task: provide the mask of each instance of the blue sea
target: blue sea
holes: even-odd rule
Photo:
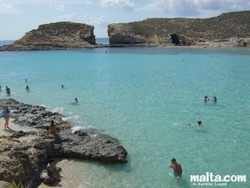
[[[67,175],[63,181],[67,182],[70,187],[87,188],[176,188],[203,187],[218,187],[218,184],[196,185],[190,181],[190,175],[205,175],[207,172],[222,176],[229,175],[245,175],[247,182],[228,182],[223,187],[232,188],[246,188],[250,187],[250,85],[250,49],[242,48],[221,49],[197,48],[134,48],[109,48],[57,51],[5,52],[0,52],[1,77],[0,84],[3,88],[0,92],[0,97],[5,99],[12,98],[24,103],[44,106],[49,110],[61,113],[74,125],[74,129],[81,128],[95,128],[118,139],[128,152],[128,162],[124,164],[109,164],[90,161],[79,161],[67,160],[62,173]],[[173,178],[173,169],[169,168],[171,158],[175,158],[182,166],[183,170],[182,179]],[[204,123],[202,127],[189,128],[188,124],[195,124],[199,119]],[[215,103],[211,100],[207,102],[202,101],[205,95],[212,99],[214,95],[219,100]],[[11,87],[11,95],[6,95],[5,86]],[[77,105],[73,102],[76,97],[80,101]],[[24,89],[29,85],[30,91]]]

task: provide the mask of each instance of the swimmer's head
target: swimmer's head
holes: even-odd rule
[[[173,158],[171,160],[172,163],[176,162],[176,160],[177,159]]]
[[[201,121],[197,121],[197,122],[200,126],[202,123]]]

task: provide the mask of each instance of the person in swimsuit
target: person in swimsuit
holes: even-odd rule
[[[204,102],[207,102],[209,99],[206,95],[204,98]]]
[[[5,121],[5,131],[7,127],[8,128],[10,127],[8,126],[9,124],[10,109],[9,111],[8,106],[5,106],[3,110],[3,113]]]
[[[217,102],[217,97],[215,96],[213,96],[213,101],[216,102]]]
[[[191,128],[193,128],[195,126],[201,127],[202,123],[203,122],[199,120],[198,122],[197,120],[197,124],[193,125],[191,124],[187,125]]]
[[[58,181],[62,181],[61,180],[62,177],[56,169],[56,168],[55,164],[54,159],[50,159],[49,161],[46,170],[47,168],[47,174],[49,177],[54,179]]]
[[[49,133],[52,134],[56,134],[56,125],[55,125],[53,120],[52,120],[50,125],[49,128]]]
[[[172,158],[171,161],[172,164],[168,167],[173,168],[174,172],[174,176],[177,178],[180,178],[182,175],[182,168],[180,163],[176,162],[176,159],[174,158]]]
[[[6,93],[9,94],[10,94],[10,90],[11,91],[9,87],[7,85],[6,87]]]

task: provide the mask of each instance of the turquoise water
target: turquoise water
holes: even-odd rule
[[[75,187],[96,188],[102,187],[135,188],[139,187],[148,188],[195,187],[189,179],[189,175],[203,175],[207,172],[211,172],[216,175],[246,175],[248,180],[250,173],[249,167],[250,163],[250,73],[250,49],[206,49],[184,48],[104,48],[87,50],[65,51],[0,52],[1,78],[0,84],[3,88],[0,92],[0,98],[13,98],[25,103],[45,106],[48,110],[57,111],[65,115],[69,121],[77,127],[96,128],[119,139],[121,143],[128,151],[128,164],[104,164],[96,162],[86,161],[74,163],[66,169],[71,175],[70,183]],[[170,160],[174,157],[182,164],[183,176],[181,180],[177,180],[171,176],[173,170],[169,168]],[[227,183],[227,187],[249,187],[249,180],[245,183]],[[189,128],[186,124],[193,123],[200,119],[203,123],[202,128]],[[210,98],[217,96],[217,104],[210,101],[204,104],[203,99],[206,94]],[[12,90],[11,95],[7,96],[4,90],[7,85]],[[74,98],[78,98],[79,104],[74,105]],[[27,85],[31,88],[29,92],[24,89]],[[60,88],[63,83],[64,89]]]

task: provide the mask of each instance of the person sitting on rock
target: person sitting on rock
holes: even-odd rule
[[[60,175],[56,168],[55,164],[54,159],[50,159],[49,161],[46,170],[47,168],[47,174],[49,177],[54,179],[58,181],[61,181],[62,176]]]
[[[50,125],[49,128],[49,133],[52,134],[56,134],[56,125],[55,125],[53,120],[52,120]]]

